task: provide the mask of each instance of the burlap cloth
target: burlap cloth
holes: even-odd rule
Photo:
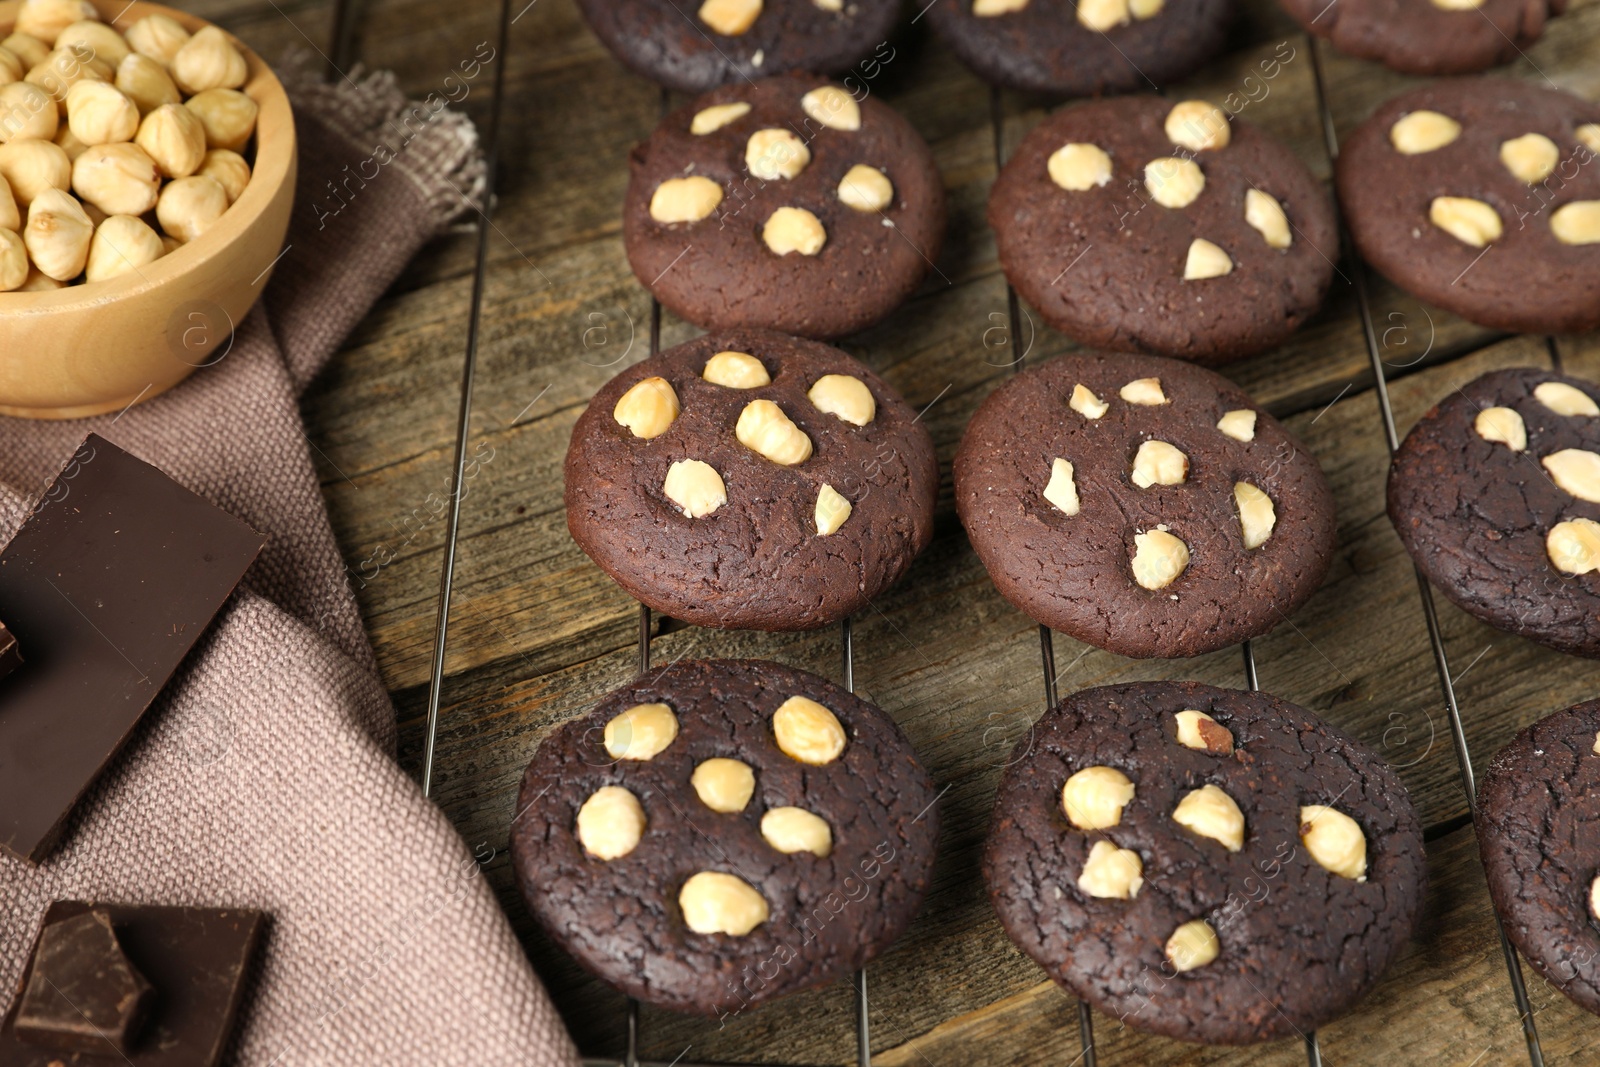
[[[0,997],[9,1002],[47,903],[58,898],[259,908],[271,914],[270,935],[229,1058],[240,1065],[541,1065],[573,1062],[573,1047],[483,877],[488,847],[471,850],[393,760],[395,712],[380,681],[326,513],[297,406],[298,394],[419,248],[465,207],[461,194],[482,189],[482,163],[471,124],[447,111],[431,119],[394,162],[332,216],[325,186],[401,130],[386,123],[407,107],[390,76],[377,75],[321,87],[300,63],[283,69],[296,105],[301,154],[298,200],[289,243],[264,300],[238,331],[229,355],[169,393],[119,415],[57,424],[0,419],[0,537],[9,538],[34,500],[90,429],[131,451],[270,536],[242,588],[154,706],[127,748],[78,809],[62,845],[38,868],[0,856]]]

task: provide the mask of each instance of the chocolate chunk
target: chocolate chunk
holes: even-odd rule
[[[154,990],[124,954],[106,912],[96,910],[44,927],[39,937],[30,978],[24,990],[15,1024],[17,1037],[51,1048],[103,1053],[108,1044],[124,1056],[129,1053],[154,999]]]
[[[216,1067],[226,1050],[265,925],[264,913],[252,910],[104,904],[62,900],[51,905],[23,979],[24,994],[0,1027],[0,1063],[8,1067],[98,1067],[114,1064],[136,1067]],[[154,991],[153,1007],[142,1030],[129,1036],[126,1049],[115,1046],[107,1029],[103,1040],[66,1052],[40,1045],[37,1031],[28,1028],[29,995],[41,971],[60,984],[48,947],[62,928],[72,928],[91,915],[111,925],[130,973],[142,974]]]
[[[30,663],[0,686],[0,846],[29,861],[38,862],[55,842],[73,805],[110,760],[237,585],[264,543],[263,537],[243,523],[97,435],[89,435],[0,556],[0,606]]]
[[[23,659],[19,642],[4,623],[0,623],[0,677],[8,675],[21,666]]]

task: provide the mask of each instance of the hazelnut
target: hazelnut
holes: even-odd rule
[[[706,363],[702,376],[706,381],[729,388],[744,389],[763,387],[771,383],[771,378],[763,363],[750,354],[736,351],[723,351],[715,354]]]
[[[1225,756],[1231,755],[1234,750],[1234,737],[1228,729],[1215,721],[1210,715],[1197,710],[1185,709],[1175,714],[1177,740],[1186,747],[1207,752],[1214,755]]]
[[[1135,553],[1131,562],[1132,573],[1137,583],[1146,590],[1155,591],[1167,587],[1183,573],[1191,558],[1186,544],[1168,531],[1159,528],[1135,536]]]
[[[1536,185],[1548,177],[1558,163],[1560,154],[1557,145],[1546,136],[1536,133],[1529,133],[1520,137],[1503,142],[1499,149],[1500,160],[1515,178],[1529,185]]]
[[[22,228],[22,216],[9,184],[4,177],[0,177],[0,230],[6,230],[19,232]]]
[[[1460,135],[1462,128],[1459,122],[1441,113],[1429,110],[1420,110],[1407,114],[1393,124],[1390,131],[1390,140],[1395,149],[1403,154],[1412,155],[1427,153],[1443,147],[1455,141]]]
[[[1144,378],[1128,382],[1119,391],[1119,397],[1128,403],[1143,406],[1157,406],[1166,404],[1168,401],[1162,389],[1159,378]]]
[[[1255,485],[1241,481],[1234,484],[1234,497],[1239,516],[1244,545],[1247,550],[1258,548],[1270,539],[1276,522],[1275,507],[1268,494]]]
[[[782,128],[765,128],[752,133],[746,144],[745,159],[748,170],[755,177],[768,181],[796,178],[810,162],[811,154],[807,145],[790,130]]]
[[[1478,436],[1486,441],[1506,444],[1514,453],[1526,450],[1527,438],[1525,424],[1520,414],[1513,409],[1505,407],[1490,407],[1480,411],[1474,419],[1474,429]]]
[[[837,190],[839,200],[854,210],[865,212],[880,212],[893,203],[894,193],[892,183],[882,171],[864,164],[855,164],[841,180]]]
[[[24,0],[17,10],[15,28],[16,32],[29,35],[49,44],[53,44],[64,29],[80,21],[100,19],[98,12],[88,0]]]
[[[1062,789],[1063,810],[1070,824],[1081,830],[1103,830],[1120,824],[1123,809],[1133,800],[1136,790],[1134,784],[1120,770],[1107,766],[1096,765],[1080,769],[1068,778]]]
[[[1280,250],[1287,250],[1292,244],[1291,228],[1281,205],[1273,196],[1253,188],[1246,191],[1246,223],[1259,232],[1269,247]]]
[[[222,185],[231,205],[238,200],[247,186],[251,175],[249,164],[237,153],[224,149],[214,149],[207,152],[197,174],[210,177]]]
[[[814,765],[826,765],[839,757],[846,746],[846,735],[842,724],[830,709],[804,696],[791,696],[775,711],[772,722],[776,741],[781,751],[799,762]]]
[[[831,829],[825,820],[813,813],[797,807],[779,807],[766,811],[761,820],[760,827],[763,838],[777,851],[787,853],[808,852],[825,859],[831,852],[832,844]]]
[[[744,810],[753,794],[755,783],[754,773],[750,766],[738,760],[718,757],[699,762],[691,776],[691,784],[702,803],[712,810],[721,813],[734,813]]]
[[[720,872],[702,871],[687,879],[679,895],[679,904],[686,923],[693,932],[705,935],[720,934],[743,937],[768,919],[769,911],[766,901],[754,887],[736,876]],[[718,0],[707,0],[708,5]]]
[[[1183,452],[1167,442],[1156,440],[1147,440],[1141,444],[1134,458],[1130,477],[1134,484],[1141,488],[1149,488],[1154,485],[1172,485],[1184,483],[1189,467],[1188,458]]]
[[[1105,186],[1111,179],[1113,171],[1112,161],[1107,153],[1096,145],[1088,143],[1068,143],[1055,151],[1048,159],[1047,170],[1052,181],[1064,190],[1073,191],[1082,191]]]
[[[697,222],[711,215],[723,199],[723,188],[704,175],[664,180],[653,193],[649,207],[649,215],[656,221],[668,224]]]
[[[181,24],[166,15],[154,14],[140,19],[127,30],[126,39],[132,50],[169,68],[181,48],[190,41],[191,35]]]
[[[843,0],[812,0],[814,6],[821,10],[838,13],[843,10]]]
[[[1554,413],[1563,416],[1593,416],[1600,415],[1600,407],[1587,393],[1566,383],[1550,381],[1542,383],[1534,389],[1533,395],[1537,400]]]
[[[1221,843],[1231,852],[1238,852],[1242,849],[1245,833],[1245,819],[1235,801],[1219,787],[1209,784],[1186,794],[1171,814],[1174,821],[1195,833]]]
[[[875,399],[866,384],[856,377],[837,374],[827,374],[818,379],[808,391],[808,397],[818,410],[833,415],[846,422],[858,426],[864,426],[874,421],[876,410]]]
[[[610,719],[604,727],[603,742],[608,754],[618,760],[649,761],[666,749],[678,735],[678,720],[670,707],[663,703],[647,703],[632,706]]]
[[[62,123],[59,128],[53,142],[63,149],[70,161],[75,162],[89,146],[80,141],[72,132],[69,125]]]
[[[636,848],[647,825],[645,813],[637,797],[625,788],[615,785],[602,787],[590,796],[579,809],[576,820],[576,836],[586,851],[597,859],[608,861],[624,857]]]
[[[826,233],[819,219],[807,209],[786,206],[776,209],[766,222],[763,231],[763,238],[770,250],[779,255],[797,252],[803,255],[816,255],[826,242]]]
[[[72,187],[79,197],[109,214],[143,215],[157,205],[160,193],[160,175],[156,164],[144,150],[134,144],[118,143],[86,148],[70,167]]]
[[[165,255],[165,249],[159,235],[141,219],[125,215],[112,215],[98,225],[91,240],[85,271],[86,281],[91,282],[110,279],[130,272],[135,272]]]
[[[1551,216],[1550,225],[1553,235],[1562,243],[1569,245],[1586,245],[1600,243],[1600,200],[1572,201],[1557,209]]]
[[[1480,200],[1457,197],[1437,197],[1431,202],[1429,216],[1431,222],[1457,239],[1473,247],[1480,248],[1499,239],[1503,231],[1501,219],[1493,207]],[[1556,221],[1552,217],[1552,228]]]
[[[115,68],[132,50],[121,33],[114,28],[99,21],[97,15],[90,19],[81,20],[64,28],[53,43],[56,49],[71,49],[79,53],[93,56]]]
[[[679,507],[688,518],[700,518],[711,514],[727,502],[725,485],[719,473],[707,463],[697,460],[681,460],[671,464],[663,484],[663,494]]]
[[[209,229],[226,211],[229,205],[226,193],[218,182],[212,178],[203,176],[191,176],[173,180],[162,189],[156,207],[157,217],[165,233],[185,243],[192,241]]]
[[[1080,513],[1080,502],[1075,483],[1073,465],[1064,458],[1056,457],[1052,462],[1051,475],[1047,485],[1042,494],[1045,500],[1065,515],[1071,517]]]
[[[1592,123],[1579,126],[1575,132],[1578,141],[1593,152],[1600,153],[1600,123]]]
[[[30,264],[26,245],[22,236],[18,233],[8,229],[0,229],[0,292],[7,292],[19,289],[27,280],[30,269]]]
[[[1164,947],[1165,955],[1176,972],[1187,972],[1213,962],[1220,953],[1220,944],[1215,929],[1204,920],[1197,919],[1180,925],[1169,938]]]
[[[66,190],[72,187],[73,165],[63,149],[48,141],[24,140],[0,144],[0,177],[5,178],[18,205],[27,207],[40,192],[48,188]]]
[[[1217,429],[1225,435],[1241,442],[1251,442],[1254,438],[1258,412],[1250,409],[1238,409],[1226,412],[1217,424]]]
[[[174,81],[184,93],[195,94],[218,88],[235,89],[245,84],[248,76],[248,67],[244,58],[224,32],[215,26],[207,26],[194,34],[173,56],[170,65]]]
[[[111,65],[92,56],[83,45],[74,48],[53,50],[42,64],[30,70],[25,80],[46,92],[54,101],[59,115],[64,114],[67,93],[73,85],[85,80],[112,83],[115,72]]]
[[[793,423],[777,404],[769,400],[761,399],[746,404],[736,423],[736,436],[740,443],[775,463],[785,466],[794,466],[804,462],[812,456],[813,448],[810,438]]]
[[[131,53],[118,64],[115,76],[115,87],[133,101],[141,115],[146,115],[163,105],[182,103],[182,96],[162,65],[149,57]]]
[[[1011,13],[1022,10],[1027,7],[1029,0],[973,0],[971,11],[974,17],[992,17]]]
[[[1366,841],[1360,826],[1349,816],[1329,806],[1305,805],[1299,809],[1300,838],[1315,861],[1330,872],[1360,882],[1366,881]]]
[[[6,84],[21,81],[28,68],[19,56],[0,45],[0,84]]]
[[[1155,16],[1164,8],[1165,0],[1129,0],[1129,10],[1133,17],[1139,20],[1146,20]]]
[[[860,107],[852,95],[835,86],[825,85],[807,92],[801,99],[802,109],[809,117],[828,128],[848,132],[858,131],[861,124]]]
[[[1544,457],[1541,462],[1557,486],[1581,500],[1593,503],[1600,503],[1600,454],[1580,449],[1564,449]]]
[[[0,87],[0,143],[33,139],[49,141],[56,135],[59,124],[59,114],[55,102],[46,91],[29,82],[13,82]]]
[[[51,50],[50,44],[36,37],[22,33],[14,33],[0,41],[0,46],[21,60],[24,73],[43,63],[48,57]]]
[[[1188,100],[1179,103],[1170,110],[1164,122],[1164,132],[1173,143],[1194,151],[1201,151],[1225,148],[1231,141],[1231,129],[1226,114],[1220,107],[1203,100]]]
[[[1105,839],[1093,843],[1077,882],[1079,889],[1093,898],[1126,900],[1135,898],[1143,883],[1141,859],[1135,851],[1120,848]]]
[[[681,411],[679,400],[671,384],[661,377],[652,376],[643,379],[633,385],[619,398],[612,413],[617,423],[628,428],[634,437],[648,440],[660,436],[674,423]]]
[[[1191,160],[1172,157],[1162,157],[1147,163],[1144,169],[1144,183],[1151,196],[1159,204],[1170,209],[1180,209],[1194,202],[1205,188],[1205,177],[1200,167]]]
[[[1092,30],[1103,33],[1118,26],[1127,24],[1130,20],[1128,0],[1079,0],[1076,9],[1076,16],[1079,23]]]
[[[112,85],[93,81],[80,81],[70,88],[67,98],[68,125],[75,139],[87,146],[132,140],[140,127],[140,112],[134,102]]]
[[[762,0],[704,0],[698,11],[698,17],[716,33],[725,36],[738,36],[748,31],[762,11]]]
[[[37,268],[33,268],[29,271],[27,279],[17,291],[47,291],[65,288],[67,283],[56,280],[42,274]]]
[[[77,200],[67,193],[55,188],[47,188],[32,200],[23,237],[32,262],[43,273],[59,281],[70,281],[83,271],[94,230],[92,223]]]
[[[1070,409],[1091,420],[1096,420],[1102,417],[1109,409],[1109,405],[1101,400],[1089,389],[1081,383],[1076,383],[1074,387],[1068,405]]]
[[[726,104],[714,105],[700,110],[693,117],[690,124],[690,132],[694,135],[706,135],[724,127],[740,118],[751,110],[751,104],[744,102],[735,102]]]
[[[853,510],[851,503],[829,485],[824,484],[819,491],[814,511],[814,518],[819,536],[827,536],[833,534],[847,521]]]
[[[212,89],[194,95],[184,105],[199,118],[204,129],[207,148],[242,151],[248,143],[255,129],[259,107],[251,97],[234,89]]]
[[[160,106],[145,116],[138,129],[135,141],[156,164],[162,176],[170,178],[183,178],[193,174],[203,162],[207,148],[206,131],[198,115],[186,106],[168,104]]]
[[[1578,518],[1557,523],[1548,533],[1546,539],[1547,555],[1557,570],[1567,574],[1580,575],[1600,570],[1600,524],[1586,518]]]
[[[1214,243],[1197,237],[1192,242],[1188,250],[1184,272],[1184,280],[1204,280],[1227,275],[1233,270],[1233,262],[1226,252]]]

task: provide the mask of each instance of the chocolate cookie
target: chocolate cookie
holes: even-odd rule
[[[565,502],[569,531],[582,549],[636,599],[669,616],[705,626],[768,630],[803,630],[833,623],[857,611],[901,577],[931,538],[939,468],[931,439],[914,412],[875,374],[838,349],[765,331],[733,330],[700,338],[629,367],[600,389],[574,428],[565,463]]]
[[[1269,631],[1317,590],[1336,544],[1332,494],[1315,458],[1284,427],[1221,376],[1188,364],[1154,357],[1083,354],[1059,358],[1010,380],[983,403],[966,431],[954,464],[956,505],[969,537],[1000,593],[1035,620],[1106,650],[1134,657],[1182,657],[1203,654]]]
[[[1089,346],[1148,352],[1216,365],[1262,351],[1283,341],[1318,308],[1330,284],[1338,245],[1328,195],[1289,149],[1210,103],[1141,97],[1091,103],[1062,110],[1031,130],[1002,171],[991,192],[988,215],[997,237],[1000,262],[1012,285],[1051,325]]]
[[[1584,1009],[1600,1015],[1600,701],[1589,701],[1559,712],[1526,729],[1495,756],[1478,789],[1477,837],[1491,895],[1510,941],[1543,977]]]
[[[511,835],[512,862],[528,905],[553,940],[604,981],[640,1000],[677,1011],[724,1016],[859,969],[889,946],[908,926],[929,884],[939,824],[932,784],[897,725],[881,710],[815,675],[763,661],[699,660],[659,667],[606,697],[591,714],[562,726],[543,741],[524,776]]]
[[[1160,88],[1184,77],[1222,49],[1234,8],[1229,0],[980,0],[938,0],[927,9],[936,30],[966,65],[986,81],[1019,90],[1075,97]]]
[[[861,99],[812,75],[791,75],[715,90],[672,113],[634,153],[622,225],[627,255],[637,277],[666,307],[687,320],[714,329],[759,325],[821,340],[861,330],[887,315],[914,291],[939,254],[945,223],[944,188],[928,147],[904,119],[873,97]]]
[[[1531,368],[1490,372],[1451,395],[1417,421],[1393,459],[1387,489],[1388,513],[1405,547],[1423,573],[1456,605],[1492,626],[1569,653],[1600,658],[1600,404],[1600,390],[1592,383]]]
[[[887,43],[901,12],[897,0],[661,0],[578,0],[578,6],[594,33],[617,58],[635,72],[666,87],[685,92],[699,92],[727,83],[744,82],[794,70],[816,70],[842,75],[860,63],[862,75],[871,77],[877,66],[894,59],[894,48]]]
[[[982,863],[992,902],[1009,937],[1056,981],[1100,1010],[1142,1030],[1208,1044],[1245,1044],[1287,1037],[1319,1026],[1347,1011],[1373,986],[1413,930],[1427,875],[1421,828],[1399,777],[1374,753],[1304,710],[1270,696],[1188,683],[1146,682],[1083,690],[1046,713],[1017,747],[1000,784]]]
[[[1473,73],[1513,60],[1542,35],[1548,17],[1564,12],[1567,0],[1281,0],[1283,8],[1311,34],[1329,40],[1336,48],[1352,56],[1377,61],[1394,70],[1407,74],[1440,75]]]
[[[1522,332],[1582,332],[1600,327],[1600,166],[1594,165],[1600,146],[1600,106],[1563,92],[1507,80],[1465,79],[1424,86],[1388,101],[1346,139],[1337,166],[1337,186],[1352,236],[1364,257],[1393,282],[1418,297],[1485,327]]]

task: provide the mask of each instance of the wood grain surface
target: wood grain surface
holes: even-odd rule
[[[533,928],[503,855],[519,776],[541,737],[636,671],[637,609],[566,536],[560,470],[569,431],[589,396],[616,371],[647,355],[651,304],[623,258],[619,219],[629,148],[650,131],[664,106],[661,91],[622,70],[581,23],[571,0],[512,0],[518,15],[508,53],[500,188],[483,311],[483,333],[433,793],[471,845],[497,850],[487,874],[586,1054],[617,1055],[623,1047],[624,1000],[589,978]],[[933,146],[950,197],[951,234],[935,273],[904,309],[843,345],[921,407],[945,465],[936,537],[907,578],[855,620],[856,682],[906,729],[942,789],[944,831],[932,894],[907,936],[870,971],[874,1060],[883,1065],[1072,1064],[1080,1054],[1073,1003],[1005,939],[982,893],[976,858],[1005,754],[1044,708],[1037,628],[996,594],[954,518],[947,466],[967,420],[1021,351],[1036,361],[1074,347],[1029,315],[1015,344],[1006,327],[1006,289],[983,212],[995,169],[992,94],[918,23],[906,25],[868,86],[907,115]],[[1315,711],[1384,753],[1399,769],[1428,828],[1431,882],[1422,929],[1375,994],[1320,1036],[1327,1064],[1519,1064],[1527,1058],[1481,872],[1413,571],[1382,510],[1387,453],[1351,278],[1357,267],[1345,256],[1325,310],[1284,347],[1226,370],[1306,440],[1331,479],[1339,510],[1339,550],[1324,588],[1294,617],[1254,645],[1263,688]],[[473,238],[465,231],[433,243],[371,314],[303,403],[313,454],[385,679],[401,712],[402,761],[419,774],[438,584],[471,277]],[[1321,179],[1329,176],[1311,58],[1315,47],[1340,133],[1414,81],[1311,43],[1270,0],[1245,0],[1226,55],[1167,95],[1244,99],[1243,117],[1285,140]],[[1414,300],[1370,276],[1374,316],[1400,432],[1451,389],[1496,366],[1561,364],[1569,373],[1600,379],[1600,336],[1561,340],[1496,335]],[[1594,693],[1598,668],[1485,627],[1435,597],[1474,762],[1479,767],[1521,727]],[[640,1048],[648,1059],[803,1064],[854,1063],[853,996],[843,982],[719,1024],[645,1010]],[[361,7],[356,50],[367,67],[394,69],[412,95],[425,95],[495,30],[496,4],[371,0]],[[1549,83],[1600,99],[1600,3],[1578,3],[1501,75]],[[767,657],[838,677],[839,632],[776,636],[667,626],[654,641],[657,660],[707,654]],[[287,46],[326,48],[332,11],[326,2],[211,0],[195,5],[273,60]],[[1238,649],[1183,662],[1127,660],[1056,636],[1061,690],[1134,679],[1181,678],[1243,686]],[[1098,1017],[1100,1064],[1304,1064],[1300,1042],[1214,1051],[1146,1036]],[[1600,1063],[1600,1023],[1533,978],[1529,993],[1549,1064]],[[1007,93],[997,99],[1007,149],[1047,112],[1051,102]],[[491,92],[482,78],[462,106],[481,121]],[[699,332],[667,316],[663,345]]]

